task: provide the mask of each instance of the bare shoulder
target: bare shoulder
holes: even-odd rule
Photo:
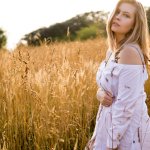
[[[134,47],[127,45],[125,46],[124,47],[120,52],[119,55],[120,59],[119,57],[118,62],[119,64],[123,64],[138,65],[142,65],[142,62],[141,57],[137,49]]]

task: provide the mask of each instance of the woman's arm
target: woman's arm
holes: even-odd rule
[[[142,70],[141,72],[140,68],[124,68],[120,74],[119,78],[118,89],[118,94],[115,102],[113,106],[112,104],[112,124],[109,130],[108,131],[109,135],[107,141],[107,146],[110,148],[112,148],[112,144],[114,149],[115,148],[119,145],[121,139],[125,133],[131,121],[131,117],[132,117],[135,110],[135,105],[138,99],[140,92],[141,85],[139,86],[137,86],[141,80],[141,76]],[[113,136],[112,134],[113,132]]]
[[[107,92],[100,88],[98,88],[97,92],[97,96],[96,94],[97,98],[103,106],[108,107],[111,105],[112,105],[113,99],[113,95],[109,92]]]
[[[128,63],[128,65],[124,65],[119,75],[118,84],[118,92],[115,103],[112,106],[112,124],[110,128],[108,130],[109,135],[107,141],[107,147],[110,148],[117,148],[117,147],[120,143],[120,141],[124,135],[131,121],[131,119],[135,110],[135,105],[138,99],[141,89],[143,83],[141,81],[143,68],[139,67],[136,66],[131,68],[129,65],[128,59],[127,58],[129,58],[129,51],[127,51],[128,53],[122,53],[122,57],[120,57],[120,60],[123,56],[123,59],[119,61],[123,64],[127,64]],[[132,52],[130,52],[130,58],[134,59],[131,61],[137,61],[136,56],[139,57],[136,51]],[[142,62],[133,62],[133,64],[137,63],[137,64]],[[138,84],[141,83],[140,85]]]

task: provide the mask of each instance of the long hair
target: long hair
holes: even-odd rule
[[[119,0],[119,1],[116,6],[109,18],[107,22],[107,26],[106,27],[108,38],[107,37],[108,43],[108,45],[111,50],[112,50],[116,49],[117,51],[121,50],[124,45],[131,43],[138,43],[142,51],[144,57],[145,63],[146,64],[148,64],[149,56],[149,40],[148,23],[145,10],[144,9],[143,5],[135,0]],[[112,22],[118,8],[122,3],[128,3],[132,4],[136,8],[134,24],[134,28],[128,32],[125,36],[125,38],[118,43],[119,47],[116,46],[116,40],[114,34],[114,33],[111,29]]]

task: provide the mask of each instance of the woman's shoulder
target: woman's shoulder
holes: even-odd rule
[[[138,44],[126,44],[121,50],[118,56],[119,57],[118,62],[118,64],[122,64],[135,65],[142,65],[142,60],[140,54],[141,56],[140,52],[140,48]]]

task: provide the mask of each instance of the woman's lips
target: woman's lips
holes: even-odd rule
[[[118,23],[114,22],[111,24],[115,26],[120,26]]]

